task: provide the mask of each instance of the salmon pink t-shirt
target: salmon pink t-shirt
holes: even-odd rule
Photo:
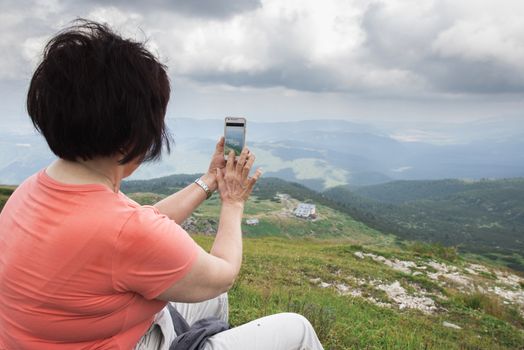
[[[154,299],[189,271],[198,254],[199,248],[192,238],[179,225],[150,205],[141,206],[120,192],[116,194],[102,184],[73,185],[59,182],[50,177],[44,168],[27,179],[14,191],[0,214],[0,349],[132,349],[152,323],[154,317],[167,303]]]

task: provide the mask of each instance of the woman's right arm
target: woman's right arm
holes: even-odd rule
[[[158,297],[159,300],[185,302],[197,302],[210,299],[219,295],[231,288],[239,272],[242,260],[242,240],[241,223],[244,205],[261,173],[258,169],[252,178],[248,176],[255,159],[256,158],[246,147],[241,154],[239,160],[235,164],[233,151],[229,155],[224,174],[223,170],[217,169],[217,175],[218,187],[222,203],[218,230],[210,254],[199,247],[200,252],[190,271],[181,279],[176,282]]]

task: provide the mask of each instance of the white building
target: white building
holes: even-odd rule
[[[295,216],[305,218],[316,217],[316,207],[314,204],[304,203],[299,203],[298,207],[295,209],[294,214]]]
[[[247,219],[246,222],[247,225],[254,226],[259,224],[259,219],[257,218],[249,218],[251,219]]]

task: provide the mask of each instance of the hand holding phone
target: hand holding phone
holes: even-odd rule
[[[238,160],[241,153],[245,145],[246,125],[246,119],[242,117],[225,117],[225,124],[224,135],[225,139],[224,152],[224,158],[226,161],[230,151],[233,150],[235,153],[235,160],[239,161]]]

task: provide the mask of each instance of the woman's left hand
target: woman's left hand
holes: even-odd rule
[[[216,168],[224,169],[226,165],[226,161],[224,157],[224,137],[222,136],[218,141],[207,172],[204,176],[203,179],[210,188],[211,191],[215,191],[217,189],[216,174]]]

